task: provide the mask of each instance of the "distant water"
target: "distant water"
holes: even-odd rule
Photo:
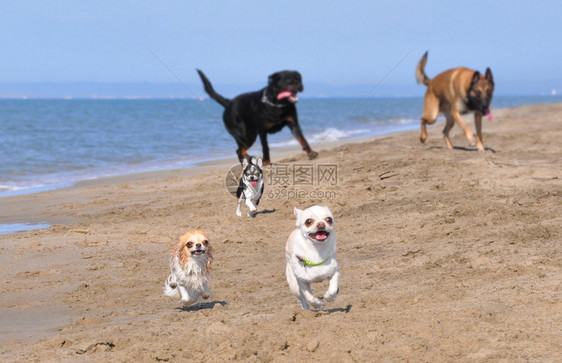
[[[227,157],[236,162],[234,141],[224,128],[222,120],[222,108],[212,100],[201,102],[194,100],[29,100],[0,100],[0,196],[24,194],[70,186],[79,181],[102,177],[193,166],[198,162]],[[365,100],[349,98],[301,99],[297,105],[300,125],[313,149],[328,146],[330,141],[371,136],[418,128],[423,102],[422,98],[370,98]],[[535,103],[562,102],[562,96],[537,96],[533,97],[494,97],[494,109]],[[275,147],[297,145],[288,128],[268,138],[275,160]],[[249,153],[261,154],[259,139]]]
[[[16,232],[20,232],[38,229],[42,229],[49,228],[51,224],[45,223],[15,223],[13,224],[0,224],[0,235],[11,234]]]

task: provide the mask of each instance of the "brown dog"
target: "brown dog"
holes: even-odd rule
[[[463,130],[471,146],[475,145],[473,134],[463,121],[461,114],[474,113],[477,136],[477,146],[479,151],[484,151],[482,140],[482,115],[488,116],[492,122],[493,118],[490,113],[491,101],[494,89],[494,83],[491,69],[487,68],[484,77],[477,71],[472,70],[462,67],[451,69],[439,74],[432,79],[428,78],[424,70],[429,52],[426,52],[419,62],[416,69],[416,78],[418,83],[426,85],[427,89],[424,100],[424,110],[421,119],[421,133],[420,140],[423,144],[427,138],[426,124],[434,124],[440,112],[446,116],[446,124],[443,132],[445,141],[449,149],[453,148],[449,136],[449,132],[456,122]]]

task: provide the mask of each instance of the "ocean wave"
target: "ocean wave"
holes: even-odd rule
[[[331,129],[325,129],[317,133],[315,133],[306,136],[309,144],[313,144],[324,141],[335,141],[339,140],[352,138],[361,135],[365,135],[371,132],[370,130],[366,129],[350,130],[344,131],[333,128]],[[270,144],[271,147],[277,147],[294,146],[298,145],[298,141],[293,138],[285,141],[279,142],[275,142]]]
[[[123,175],[127,175],[165,170],[177,169],[195,166],[197,163],[220,158],[211,153],[205,158],[180,158],[157,160],[153,160],[148,162],[138,163],[121,164],[110,167],[101,167],[85,168],[81,170],[66,171],[62,171],[58,173],[40,174],[33,175],[19,180],[4,182],[0,185],[0,198],[5,197],[32,194],[72,187],[79,182]]]
[[[389,118],[391,119],[379,120],[374,120],[370,121],[371,126],[372,125],[379,126],[402,125],[407,125],[415,123],[418,123],[419,121],[418,119],[408,118]]]
[[[12,186],[0,186],[0,197],[7,197],[23,195],[31,194],[61,189],[70,187],[75,184],[67,181],[49,184],[39,184],[23,183],[18,185]]]
[[[419,119],[407,118],[391,118],[390,121],[391,123],[396,124],[407,124],[418,123],[419,121]]]
[[[0,193],[15,192],[22,190],[31,188],[33,186],[9,185],[0,185]]]

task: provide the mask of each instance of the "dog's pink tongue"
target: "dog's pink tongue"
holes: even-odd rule
[[[285,98],[293,96],[292,95],[292,93],[288,91],[282,91],[284,92],[280,92],[277,96],[277,99],[280,100]]]
[[[490,110],[487,110],[485,114],[486,118],[487,116],[491,123],[492,122],[494,121],[494,118]]]
[[[250,184],[253,188],[256,188],[257,186],[257,181],[253,180],[252,181],[251,179]]]
[[[315,235],[316,239],[322,241],[326,239],[327,237],[327,233],[324,231],[318,231]]]
[[[294,103],[298,101],[298,98],[295,96],[289,91],[282,91],[284,92],[280,92],[277,96],[277,99],[280,100],[285,98],[289,98],[290,101]]]

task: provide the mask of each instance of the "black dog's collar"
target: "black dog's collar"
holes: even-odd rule
[[[261,100],[261,102],[269,105],[275,107],[284,107],[288,104],[275,104],[270,101],[267,97],[266,95],[266,91],[264,88],[263,94]]]

